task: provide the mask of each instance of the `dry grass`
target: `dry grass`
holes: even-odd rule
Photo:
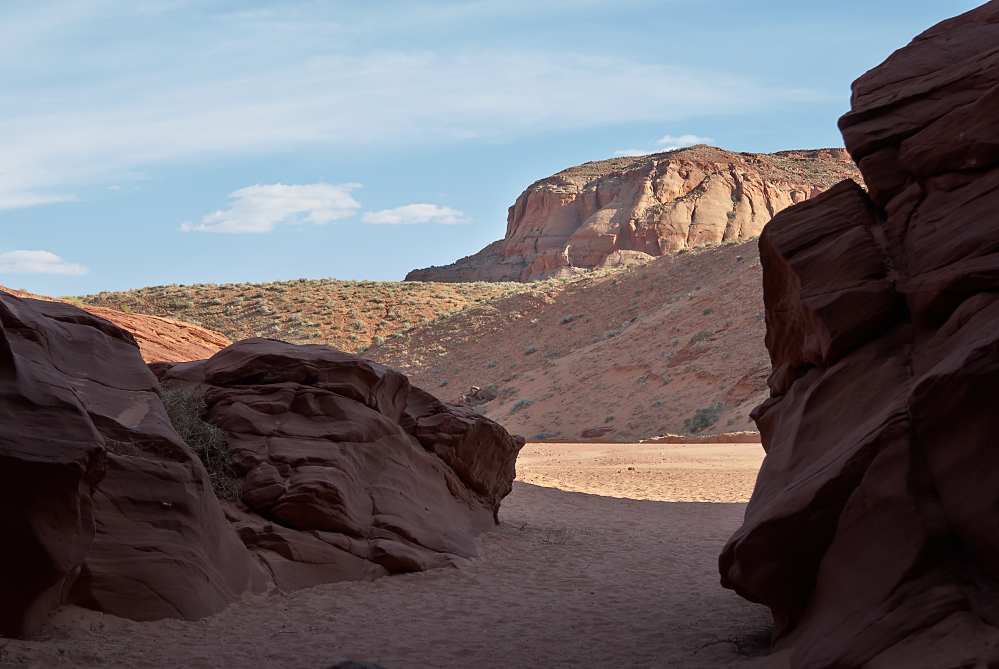
[[[198,455],[208,472],[214,492],[219,499],[228,500],[239,499],[241,492],[241,485],[233,472],[223,430],[203,420],[207,408],[203,392],[175,388],[162,391],[162,400],[174,429],[187,445]]]

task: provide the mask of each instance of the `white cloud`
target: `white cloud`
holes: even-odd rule
[[[286,185],[278,183],[269,185],[256,185],[240,189],[230,194],[234,201],[226,211],[218,210],[203,217],[200,224],[185,222],[181,226],[180,230],[227,233],[269,233],[277,224],[310,222],[319,225],[324,224],[350,216],[362,206],[350,195],[350,191],[362,187],[356,183],[335,185],[323,183],[299,185]]]
[[[614,154],[615,157],[633,157],[647,155],[661,151],[659,150],[654,150],[650,151],[646,150],[630,149],[615,151]]]
[[[88,273],[89,269],[81,264],[71,263],[50,252],[42,251],[17,250],[0,254],[0,273],[37,274],[52,274],[80,276]]]
[[[376,224],[412,224],[432,222],[444,224],[459,224],[468,222],[464,212],[447,207],[439,207],[435,204],[412,204],[375,212],[369,212],[362,215],[361,220],[367,223]]]
[[[699,144],[704,144],[712,142],[712,138],[695,136],[690,134],[677,137],[666,135],[655,143],[660,147],[658,151],[667,151]]]
[[[620,150],[614,152],[614,157],[634,157],[647,155],[692,146],[698,144],[704,144],[712,142],[712,138],[695,136],[689,134],[678,137],[667,135],[656,141],[657,148],[649,150],[634,149]]]

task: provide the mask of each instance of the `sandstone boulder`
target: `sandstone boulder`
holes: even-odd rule
[[[217,612],[256,583],[262,584],[262,575],[224,517],[199,460],[174,433],[160,401],[157,381],[143,362],[134,338],[126,331],[67,303],[20,299],[0,291],[0,513],[0,525],[6,542],[0,556],[0,634],[29,635],[43,622],[53,607],[69,601],[140,621],[170,616],[195,619]]]
[[[839,121],[848,148],[863,173],[869,192],[848,181],[776,216],[760,236],[768,346],[772,358],[771,397],[754,412],[767,453],[744,521],[719,558],[723,585],[770,607],[775,619],[774,646],[791,667],[902,667],[999,666],[999,451],[995,447],[995,419],[999,398],[999,184],[995,93],[999,86],[999,1],[995,1],[930,29],[855,83],[851,111]]]
[[[279,587],[288,589],[337,580],[373,578],[395,571],[417,571],[450,564],[477,555],[473,536],[493,526],[501,499],[511,492],[517,454],[525,441],[469,409],[442,403],[391,369],[327,347],[252,338],[232,345],[204,362],[152,365],[163,384],[203,388],[209,408],[206,418],[225,431],[236,473],[242,480],[242,504],[229,511],[244,543],[267,563]]]
[[[701,244],[751,238],[759,233],[774,214],[793,204],[812,198],[842,179],[860,176],[845,150],[788,151],[775,154],[734,153],[703,145],[645,156],[588,163],[534,183],[517,200],[509,212],[505,238],[449,266],[414,270],[407,275],[406,280],[445,282],[498,281],[531,281],[572,274],[589,269],[621,267]]]

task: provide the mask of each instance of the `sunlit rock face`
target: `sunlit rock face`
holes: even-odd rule
[[[539,181],[525,190],[510,209],[505,238],[449,266],[414,270],[406,280],[429,281],[531,281],[574,274],[588,269],[618,267],[704,244],[749,238],[758,235],[776,213],[796,203],[810,199],[844,178],[860,177],[846,150],[789,151],[776,154],[735,153],[701,145],[642,157],[586,163]]]

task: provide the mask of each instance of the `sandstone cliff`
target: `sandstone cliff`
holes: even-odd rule
[[[930,29],[853,84],[852,110],[839,121],[847,146],[863,173],[870,192],[848,181],[776,217],[760,238],[768,346],[772,360],[770,398],[753,411],[767,453],[741,527],[719,557],[723,584],[774,611],[774,647],[783,667],[816,669],[854,667],[999,667],[999,453],[994,444],[999,400],[999,104],[999,1],[995,1]]]
[[[634,158],[626,158],[587,163],[533,183],[509,210],[506,237],[451,265],[415,270],[406,275],[409,281],[463,282],[484,281],[532,281],[569,275],[590,269],[616,267],[708,243],[749,238],[758,235],[775,214],[793,204],[810,199],[844,178],[861,178],[845,149],[782,152],[774,154],[735,153],[703,145]]]

